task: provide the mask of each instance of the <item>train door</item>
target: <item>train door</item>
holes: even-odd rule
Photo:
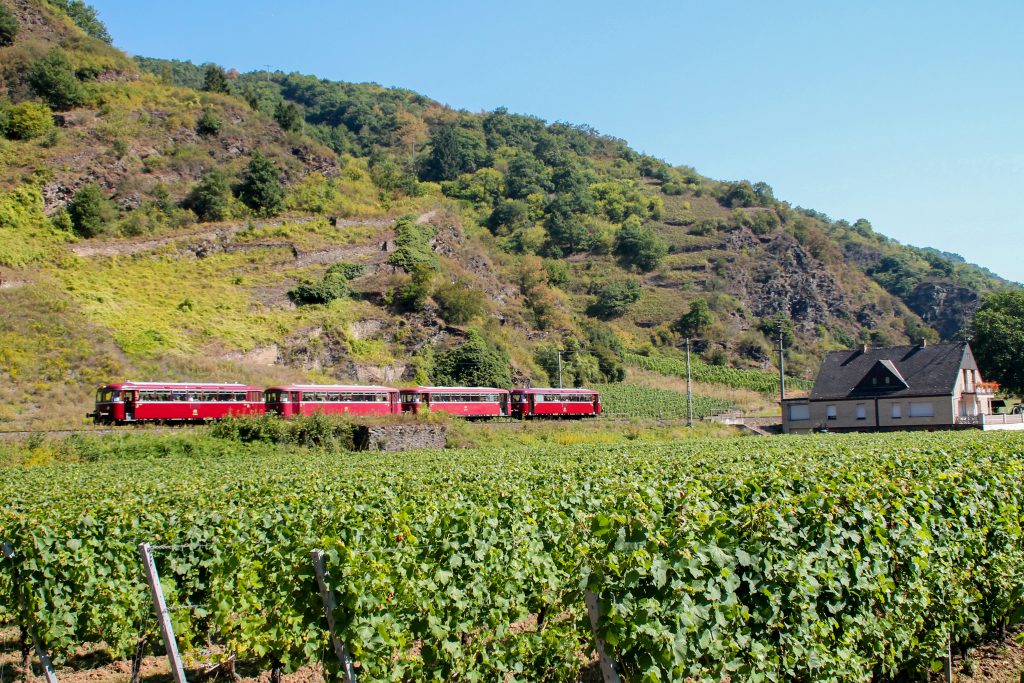
[[[292,391],[287,393],[291,406],[290,414],[295,416],[302,415],[301,398],[301,392],[297,391]]]
[[[135,421],[137,396],[138,394],[137,390],[126,389],[122,391],[122,398],[124,409],[125,421]]]

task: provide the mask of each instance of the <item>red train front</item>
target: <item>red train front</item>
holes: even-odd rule
[[[98,390],[94,412],[86,415],[93,418],[95,424],[119,424],[143,422],[198,422],[236,416],[260,415],[264,413],[263,392],[261,387],[237,384],[125,382],[105,385]]]
[[[267,388],[265,395],[267,412],[287,417],[319,413],[330,414],[379,415],[396,414],[400,412],[399,391],[393,388],[381,386],[319,385],[288,385]]]
[[[520,418],[573,418],[590,417],[600,415],[602,410],[599,391],[579,389],[529,388],[527,389],[516,389],[511,392],[511,415]]]
[[[444,412],[469,418],[499,417],[509,415],[509,392],[503,389],[483,387],[428,387],[422,386],[401,390],[401,411],[413,413]]]

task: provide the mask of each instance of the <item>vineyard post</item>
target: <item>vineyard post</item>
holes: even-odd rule
[[[338,637],[335,630],[335,623],[333,613],[337,606],[334,594],[326,584],[326,564],[324,551],[314,549],[310,553],[324,607],[328,628],[334,649],[343,673],[345,683],[356,683],[357,680],[352,661],[346,646]]]
[[[187,683],[178,651],[175,636],[161,586],[150,543],[141,543],[138,547],[142,559],[147,581],[149,585],[172,673],[175,683]]]
[[[943,672],[944,678],[947,683],[952,683],[953,679],[952,660],[952,637],[950,634],[947,644],[947,649],[944,657],[943,658]]]
[[[599,663],[604,683],[622,683],[616,670],[614,662],[606,653],[604,639],[599,636],[598,625],[600,614],[600,607],[596,594],[587,588],[584,593],[585,602],[595,641],[595,648],[599,657]]]
[[[31,638],[38,657],[42,666],[47,683],[59,683],[50,659],[43,647],[37,633],[25,623],[23,627],[31,634]],[[14,567],[15,554],[10,543],[6,541],[2,543],[2,549],[4,557],[12,563],[12,568]],[[12,569],[12,583],[17,580]],[[23,615],[23,618],[28,619],[27,615]],[[23,594],[21,595],[22,601],[24,600]]]
[[[692,428],[693,424],[692,390],[691,385],[690,345],[690,338],[686,337],[686,377],[687,387],[686,391],[687,409],[687,426]]]

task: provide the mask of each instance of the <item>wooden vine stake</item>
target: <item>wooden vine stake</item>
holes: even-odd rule
[[[352,660],[346,646],[338,637],[335,630],[334,611],[337,607],[335,596],[326,583],[326,566],[325,555],[323,551],[314,549],[311,553],[311,559],[316,574],[318,586],[323,604],[329,632],[334,650],[338,660],[345,683],[357,683],[357,680]]]
[[[38,634],[34,633],[28,624],[21,624],[23,638],[30,635],[38,658],[39,658],[47,683],[59,683],[51,661],[43,646]],[[13,548],[10,543],[6,541],[2,543],[2,551],[5,558],[13,563],[15,559]],[[16,573],[12,572],[12,581],[17,581],[18,577]],[[26,677],[30,674],[30,661],[28,668],[27,666],[25,672]]]
[[[951,635],[947,641],[947,648],[946,655],[943,659],[943,672],[946,683],[953,683],[952,652],[952,640]]]
[[[143,543],[138,546],[147,580],[153,599],[154,605],[167,653],[168,658],[175,683],[187,683],[179,653],[177,648],[175,636],[154,560],[150,544]]]
[[[595,641],[595,648],[599,658],[599,663],[604,683],[622,683],[616,670],[614,660],[608,656],[605,650],[605,640],[599,636],[598,627],[600,616],[600,606],[596,594],[588,589],[583,593]]]

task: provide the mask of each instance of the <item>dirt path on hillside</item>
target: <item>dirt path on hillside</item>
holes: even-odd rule
[[[259,221],[238,221],[209,224],[203,224],[200,228],[153,238],[106,240],[89,240],[70,246],[71,251],[79,257],[113,256],[131,255],[151,251],[166,245],[182,241],[224,241],[250,226],[257,228],[274,227],[286,224],[303,224],[315,222],[321,218],[317,215]],[[372,226],[382,227],[394,224],[394,218],[376,218],[374,219],[338,219],[335,224],[338,227]]]

